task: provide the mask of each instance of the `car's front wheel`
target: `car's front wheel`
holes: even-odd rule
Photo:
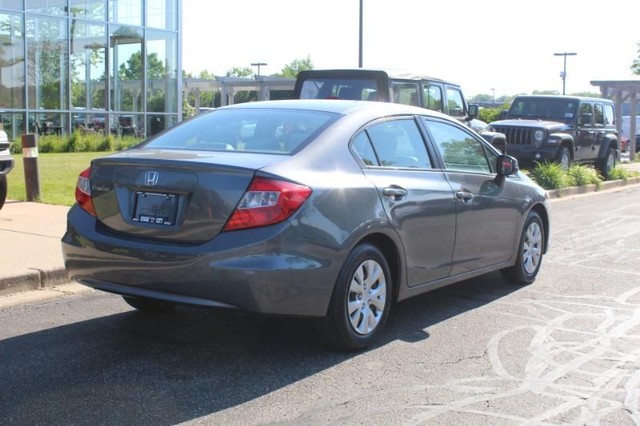
[[[138,310],[146,312],[164,312],[169,311],[174,309],[176,305],[172,303],[163,301],[137,297],[123,296],[124,301],[132,307]]]
[[[513,266],[501,270],[502,275],[507,282],[517,285],[524,285],[532,283],[535,279],[541,266],[544,250],[544,228],[539,214],[532,210],[528,216],[523,228],[519,244],[516,262]]]
[[[327,316],[320,323],[320,331],[329,345],[342,350],[354,350],[366,348],[371,345],[383,327],[389,314],[392,296],[392,286],[390,270],[384,255],[375,247],[369,244],[363,244],[356,247],[349,255],[344,263],[337,280]]]
[[[7,183],[7,179],[5,175],[0,175],[0,209],[2,209],[7,197],[7,187],[8,187]]]

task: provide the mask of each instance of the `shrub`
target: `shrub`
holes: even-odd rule
[[[539,185],[545,189],[560,189],[568,186],[566,172],[559,163],[555,163],[546,162],[542,163],[536,163],[535,167],[530,172],[531,178]]]
[[[629,176],[629,172],[626,169],[619,165],[617,165],[611,170],[610,175],[610,179],[613,180],[627,180]]]
[[[570,186],[582,186],[584,185],[595,184],[598,188],[601,183],[603,179],[597,171],[592,167],[585,166],[581,165],[572,165],[567,172],[567,184]]]

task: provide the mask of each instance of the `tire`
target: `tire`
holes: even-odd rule
[[[609,148],[606,155],[604,159],[598,161],[597,166],[598,169],[605,180],[609,180],[611,176],[612,171],[616,165],[617,160],[615,151],[613,148]]]
[[[556,160],[556,162],[560,164],[563,169],[567,170],[570,168],[571,164],[571,156],[569,148],[565,146],[562,146],[559,151]]]
[[[174,303],[157,300],[137,297],[123,296],[124,301],[132,307],[140,311],[144,312],[148,312],[157,313],[171,311],[177,306]]]
[[[534,282],[540,268],[544,251],[544,243],[545,239],[544,232],[544,228],[540,216],[535,212],[531,210],[523,227],[518,248],[516,263],[512,266],[501,270],[501,273],[504,279],[511,284],[518,285],[526,285]]]
[[[373,343],[383,328],[389,315],[393,291],[389,266],[383,254],[375,247],[369,244],[363,244],[356,247],[346,259],[338,276],[332,297],[327,316],[319,322],[319,331],[328,345],[337,349],[351,351],[367,348]]]
[[[0,210],[3,207],[7,197],[7,179],[5,175],[0,175]]]

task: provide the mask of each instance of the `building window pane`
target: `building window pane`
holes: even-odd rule
[[[72,108],[105,109],[106,73],[106,25],[89,24],[74,20],[72,24],[71,61],[70,59],[72,88],[71,104]]]
[[[25,64],[24,51],[24,36],[21,16],[2,13],[0,16],[0,108],[24,108],[24,86],[25,82],[24,69]]]
[[[28,64],[28,104],[29,108],[54,109],[67,109],[67,79],[69,64],[67,42],[67,19],[41,17],[27,19],[26,26],[26,31],[28,46],[27,58]]]
[[[146,26],[151,27],[170,30],[177,30],[177,9],[176,0],[147,0],[147,21]]]
[[[115,23],[139,26],[141,26],[143,13],[142,0],[109,0],[109,20]]]
[[[106,15],[107,11],[106,0],[70,0],[70,13],[71,17],[76,18],[88,19],[93,20],[106,21]]]
[[[177,113],[177,98],[178,94],[177,81],[177,45],[175,33],[169,33],[158,31],[147,31],[147,54],[146,58],[147,64],[147,110],[150,112]]]
[[[65,16],[66,12],[67,0],[27,0],[26,5],[26,12],[40,13],[48,15],[59,16]]]
[[[0,8],[4,9],[17,10],[23,10],[23,1],[21,0],[0,0]]]
[[[144,77],[142,51],[142,30],[132,27],[121,26],[111,28],[115,30],[110,37],[110,53],[113,66],[112,107],[113,111],[135,111],[139,112],[143,111],[143,100],[142,91]]]

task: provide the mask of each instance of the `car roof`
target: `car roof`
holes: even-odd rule
[[[335,99],[295,99],[291,100],[277,100],[253,102],[238,104],[217,108],[217,110],[232,109],[258,109],[262,108],[277,109],[292,109],[316,111],[335,113],[344,115],[365,110],[382,115],[423,115],[446,119],[453,122],[452,118],[442,113],[424,108],[403,104],[384,102],[343,100]]]
[[[459,84],[429,75],[427,74],[400,69],[388,68],[337,68],[335,69],[318,69],[301,71],[306,75],[341,74],[350,74],[373,73],[386,73],[389,78],[396,79],[419,80],[428,80],[456,86],[459,86]]]
[[[535,98],[539,99],[540,98],[545,99],[543,98],[552,99],[563,99],[584,101],[601,102],[610,103],[614,102],[610,100],[605,98],[599,98],[580,96],[555,95],[554,95],[518,95],[513,99],[530,98]]]

